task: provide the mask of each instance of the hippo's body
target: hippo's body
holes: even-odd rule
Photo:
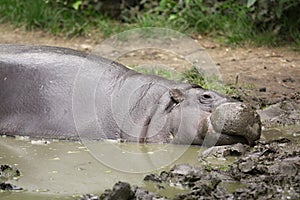
[[[0,45],[0,134],[11,135],[24,135],[37,138],[76,139],[122,139],[132,142],[152,142],[165,143],[172,142],[184,144],[202,144],[205,137],[214,142],[208,142],[207,145],[222,144],[229,144],[239,142],[251,144],[260,137],[261,124],[258,115],[246,105],[233,101],[226,97],[215,92],[205,90],[193,85],[171,81],[155,76],[143,75],[114,62],[95,56],[69,49],[54,47],[42,47],[7,45]]]

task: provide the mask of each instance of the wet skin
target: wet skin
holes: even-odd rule
[[[133,71],[118,63],[100,57],[69,49],[57,47],[37,46],[0,45],[0,134],[11,135],[24,135],[36,138],[46,138],[76,140],[122,139],[131,142],[154,143],[204,144],[209,146],[238,143],[238,142],[251,144],[260,138],[261,124],[258,114],[248,106],[212,91],[204,90],[199,86],[171,81],[157,76],[145,75]]]

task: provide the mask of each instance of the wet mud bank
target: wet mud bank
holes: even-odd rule
[[[158,174],[150,174],[145,176],[144,181],[151,182],[156,185],[158,195],[123,182],[116,183],[112,190],[108,190],[100,196],[94,195],[85,195],[80,198],[81,200],[94,199],[247,199],[300,199],[300,153],[299,144],[292,147],[292,142],[288,137],[269,141],[261,141],[250,150],[228,166],[223,167],[213,167],[209,164],[200,167],[184,164],[175,165],[170,171],[163,171]],[[238,145],[233,148],[227,146],[221,147],[212,147],[218,149],[208,156],[199,155],[199,159],[203,162],[210,157],[220,158],[224,159],[228,156],[235,155],[244,151],[244,145]],[[165,188],[165,184],[175,188],[186,188],[185,192],[177,194],[171,197],[167,197],[159,195]]]

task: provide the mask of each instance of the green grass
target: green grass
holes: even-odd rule
[[[275,46],[291,44],[299,48],[300,34],[300,16],[298,11],[299,1],[291,0],[265,1],[260,4],[255,0],[249,0],[243,2],[252,2],[251,5],[240,1],[229,0],[225,1],[191,0],[183,0],[179,2],[174,0],[161,0],[159,5],[149,10],[145,13],[137,16],[135,21],[140,27],[151,26],[158,26],[171,27],[172,29],[187,33],[207,35],[217,39],[223,43],[232,45],[251,44],[258,46]]]
[[[115,22],[104,15],[100,15],[92,11],[83,11],[76,10],[70,5],[64,5],[63,2],[57,4],[58,1],[30,0],[0,0],[0,22],[4,23],[9,22],[19,27],[25,27],[26,30],[46,30],[51,33],[55,35],[75,36],[86,35],[93,29],[100,29],[103,35],[107,36],[115,32],[119,31],[120,26],[114,26]]]
[[[211,77],[211,78],[206,77],[202,74],[194,67],[182,73],[166,69],[160,68],[145,68],[134,66],[129,66],[129,68],[133,69],[136,71],[144,74],[161,76],[162,77],[167,78],[167,79],[181,82],[185,82],[198,85],[205,89],[210,90],[216,91],[223,94],[228,95],[232,95],[237,93],[237,91],[229,86],[227,85],[222,84],[222,82],[215,77]]]
[[[241,1],[230,0],[226,1],[192,0],[184,0],[180,1],[172,0],[148,1],[147,9],[138,12],[131,16],[124,17],[124,22],[112,19],[97,10],[95,1],[90,0],[0,0],[0,23],[11,23],[19,27],[23,27],[27,30],[45,30],[55,35],[74,36],[86,36],[92,33],[96,30],[106,37],[129,29],[141,27],[163,27],[190,34],[197,34],[206,35],[215,38],[223,43],[232,45],[251,44],[261,46],[278,46],[286,43],[294,45],[294,49],[300,49],[300,23],[298,11],[299,1],[291,0],[265,1],[265,7],[260,7],[256,0],[244,1],[243,2],[254,2],[249,6]]]
[[[153,67],[149,68],[143,67],[138,67],[133,65],[128,67],[140,73],[150,75],[155,75],[160,76],[167,79],[177,81],[182,81],[182,77],[183,77],[182,73],[181,73],[174,71],[158,67]]]
[[[224,85],[218,77],[207,77],[200,73],[196,67],[192,67],[191,69],[184,72],[182,76],[182,80],[191,84],[195,84],[200,86],[205,89],[210,90],[216,91],[223,94],[230,95],[236,94],[237,91],[229,86],[228,85]]]
[[[231,6],[230,2],[222,4],[218,7],[215,8],[219,10],[218,12],[213,12],[209,6],[204,4],[202,0],[198,0],[182,1],[190,3],[179,3],[173,0],[162,0],[159,6],[149,11],[143,15],[137,16],[136,21],[135,21],[140,27],[151,26],[159,26],[170,27],[173,29],[183,32],[187,32],[192,34],[196,34],[200,33],[206,35],[222,38],[222,42],[233,44],[249,39],[255,34],[252,28],[253,28],[250,17],[246,13],[246,9],[241,6]]]

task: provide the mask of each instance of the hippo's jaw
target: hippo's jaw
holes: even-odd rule
[[[212,112],[210,116],[207,120],[207,132],[204,139],[204,143],[209,146],[214,145],[226,145],[236,143],[243,143],[253,145],[255,141],[259,139],[261,134],[261,123],[259,115],[253,109],[246,105],[241,103],[235,102],[229,102],[220,105]]]

